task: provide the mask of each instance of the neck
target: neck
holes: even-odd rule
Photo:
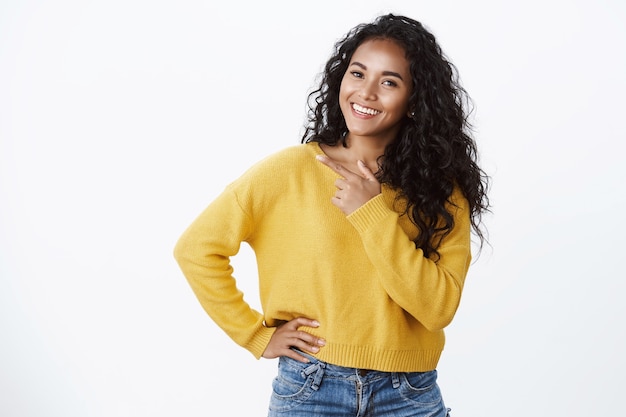
[[[382,156],[388,143],[387,142],[375,140],[371,138],[355,136],[348,134],[346,141],[348,150],[351,158],[355,161],[360,160],[370,167],[377,167],[378,158]]]

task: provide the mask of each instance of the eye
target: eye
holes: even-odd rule
[[[359,71],[351,71],[351,75],[355,77],[356,78],[363,78],[363,74]]]
[[[384,82],[383,80],[383,85],[392,87],[396,87],[398,85],[395,81],[391,80],[385,80]]]

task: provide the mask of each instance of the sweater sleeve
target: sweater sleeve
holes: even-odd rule
[[[235,342],[250,351],[257,359],[261,357],[275,329],[265,327],[262,314],[252,308],[244,301],[242,292],[237,288],[229,258],[238,253],[242,241],[246,240],[252,228],[252,222],[240,205],[235,192],[228,188],[209,205],[186,230],[179,239],[174,250],[174,256],[196,296],[207,313],[221,329],[225,331]]]
[[[414,242],[410,239],[398,223],[398,214],[386,205],[381,194],[375,197],[360,208],[349,215],[348,219],[360,234],[369,259],[378,271],[381,284],[391,299],[431,331],[441,330],[451,322],[459,305],[464,281],[471,261],[470,226],[468,202],[458,192],[452,196],[457,207],[452,206],[455,224],[438,249],[441,257],[436,261],[425,257],[422,249],[416,249]]]

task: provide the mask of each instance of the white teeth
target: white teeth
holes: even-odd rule
[[[374,109],[363,107],[353,102],[352,106],[354,110],[360,113],[371,115],[376,115],[380,113],[380,111]]]

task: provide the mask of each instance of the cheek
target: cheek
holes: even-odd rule
[[[341,100],[345,99],[348,95],[349,85],[349,83],[345,81],[345,77],[340,84],[339,96],[340,100]]]
[[[349,94],[348,90],[343,82],[342,82],[339,93],[339,102],[340,108],[343,114],[347,111]]]
[[[404,114],[408,113],[409,106],[408,99],[410,97],[406,96],[408,97],[403,97],[402,99],[398,100],[394,103],[394,111],[400,113]]]

